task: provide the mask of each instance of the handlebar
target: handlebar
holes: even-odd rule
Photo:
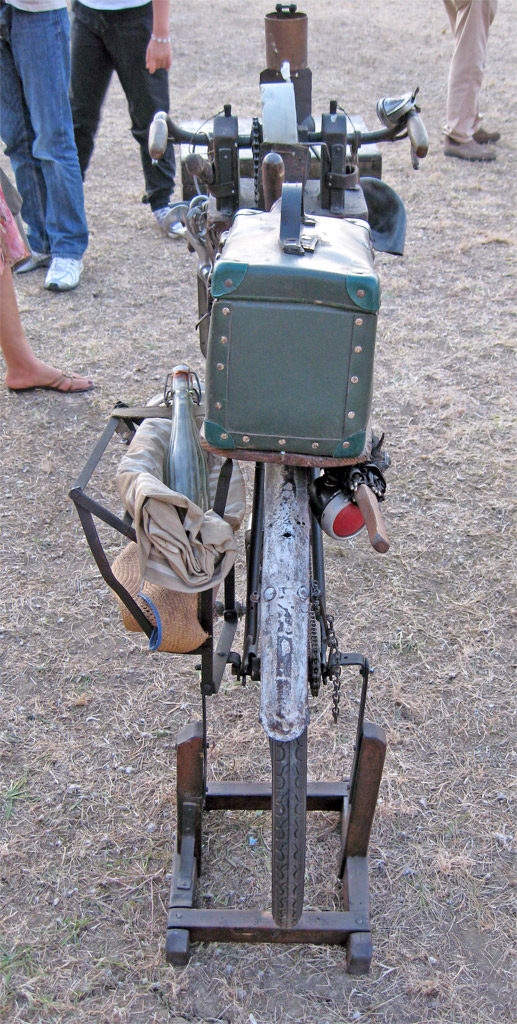
[[[425,127],[416,110],[410,110],[398,124],[386,126],[371,132],[362,132],[355,129],[349,136],[350,142],[354,149],[359,149],[362,145],[374,144],[402,139],[408,135],[417,158],[425,157],[428,150],[428,139]],[[164,154],[168,141],[178,144],[185,144],[193,146],[209,147],[211,142],[211,133],[203,131],[192,132],[179,126],[166,112],[161,111],[156,114],[149,128],[149,151],[152,159],[159,160]],[[237,144],[239,149],[252,149],[252,139],[250,134],[238,135]],[[322,132],[307,132],[306,142],[311,145],[321,144],[324,140]]]

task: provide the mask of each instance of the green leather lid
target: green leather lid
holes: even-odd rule
[[[210,288],[215,299],[230,295],[235,299],[262,299],[321,304],[347,309],[358,308],[367,312],[377,312],[380,304],[379,280],[374,268],[369,228],[365,221],[352,221],[320,216],[311,219],[310,223],[302,225],[302,244],[308,246],[301,255],[282,252],[279,242],[280,215],[278,211],[263,213],[244,210],[237,214],[221,255],[215,264]]]

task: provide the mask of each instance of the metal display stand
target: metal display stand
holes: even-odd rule
[[[338,874],[342,881],[343,911],[308,911],[303,913],[297,925],[290,929],[278,929],[270,912],[263,910],[204,910],[194,908],[196,889],[201,869],[203,813],[218,810],[271,810],[271,785],[262,783],[213,782],[206,786],[203,776],[203,758],[206,745],[206,729],[203,722],[195,722],[181,729],[177,738],[177,830],[167,925],[166,958],[173,965],[185,965],[190,957],[190,942],[309,943],[342,945],[346,947],[348,972],[357,976],[369,971],[372,954],[367,851],[385,755],[386,739],[383,729],[364,721],[351,783],[308,782],[307,811],[337,811],[341,819],[341,845],[338,864]]]

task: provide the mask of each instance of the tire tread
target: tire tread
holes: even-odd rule
[[[298,738],[285,742],[271,740],[272,774],[272,911],[275,922],[280,928],[290,928],[297,924],[302,912],[304,888],[307,778],[307,729]]]

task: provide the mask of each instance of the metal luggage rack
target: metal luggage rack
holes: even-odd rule
[[[120,599],[137,622],[147,637],[151,638],[155,628],[128,591],[113,573],[94,522],[94,517],[105,523],[130,541],[136,542],[137,538],[130,514],[126,512],[122,518],[106,508],[99,502],[86,493],[86,489],[112,438],[117,434],[129,441],[140,423],[147,417],[171,419],[171,407],[161,406],[129,407],[118,401],[103,432],[69,494],[77,510],[85,536],[98,568],[107,585]],[[188,653],[201,656],[201,694],[208,696],[218,692],[226,663],[224,652],[230,649],[237,623],[237,613],[234,623],[226,623],[222,630],[217,651],[213,648],[213,599],[211,589],[200,593],[198,601],[198,620],[208,637],[204,644]],[[232,466],[228,459],[229,466],[223,465],[219,478],[214,506],[214,510],[223,515],[231,476]],[[235,605],[235,580],[233,568],[224,581],[225,595],[225,607]]]

